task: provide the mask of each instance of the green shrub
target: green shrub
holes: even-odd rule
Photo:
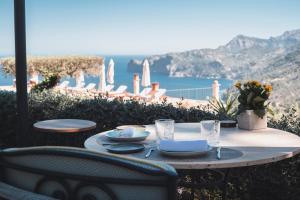
[[[140,103],[136,101],[124,101],[117,99],[110,101],[101,97],[96,97],[93,99],[83,99],[79,97],[73,97],[49,91],[45,91],[41,93],[34,93],[30,95],[29,104],[31,118],[33,122],[39,120],[59,118],[74,118],[91,120],[97,122],[97,127],[98,131],[102,131],[115,128],[116,126],[124,124],[150,124],[154,123],[154,120],[158,118],[171,118],[179,122],[198,122],[203,119],[215,119],[215,115],[206,110],[202,110],[199,108],[186,109],[181,107],[177,108],[170,104],[165,103],[161,104],[152,104],[148,105],[145,103]]]
[[[1,122],[0,129],[0,145],[7,145],[10,141],[12,142],[14,141],[15,131],[16,126],[15,125],[17,120],[16,111],[16,97],[14,92],[10,92],[0,91],[0,124]]]
[[[48,77],[47,77],[40,83],[34,86],[31,91],[34,92],[41,92],[47,89],[50,89],[57,85],[60,79],[61,78],[57,75],[52,75]]]
[[[278,120],[270,120],[268,124],[269,126],[275,128],[297,134],[299,137],[300,135],[300,114],[299,110],[295,107],[291,107],[285,114],[282,114],[281,118]]]
[[[74,97],[51,91],[46,90],[38,93],[34,92],[29,94],[29,117],[31,124],[37,121],[49,119],[62,118],[74,118],[91,120],[97,122],[97,130],[98,132],[114,128],[119,125],[130,124],[150,124],[154,123],[154,120],[160,118],[171,118],[179,122],[198,122],[204,119],[215,119],[217,116],[202,108],[198,107],[187,109],[181,107],[177,108],[170,104],[165,103],[161,104],[152,104],[140,103],[136,101],[124,101],[117,99],[110,101],[99,96],[92,99],[85,99],[78,97]],[[0,98],[1,106],[4,108],[0,110],[0,114],[5,123],[1,123],[0,128],[2,137],[8,135],[14,136],[15,132],[16,117],[15,104],[15,93],[0,92]]]

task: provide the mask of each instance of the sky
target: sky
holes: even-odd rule
[[[26,15],[27,53],[33,55],[122,55],[150,55],[204,48],[215,48],[226,43],[235,36],[239,34],[263,38],[280,35],[287,30],[300,29],[300,0],[295,0],[26,0]],[[0,0],[0,55],[14,55],[13,0]]]

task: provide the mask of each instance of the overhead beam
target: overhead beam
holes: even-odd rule
[[[16,86],[17,108],[17,145],[21,146],[26,145],[26,141],[28,130],[28,106],[27,83],[27,71],[26,48],[26,35],[25,12],[25,0],[14,0],[14,13],[15,41],[15,45],[16,79]]]

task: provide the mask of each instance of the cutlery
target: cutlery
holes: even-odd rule
[[[110,145],[118,144],[120,143],[102,143],[103,146]]]
[[[154,148],[150,148],[146,155],[145,154],[145,158],[151,157],[150,156],[152,152],[153,150],[154,152]]]
[[[217,152],[216,156],[219,161],[221,158],[221,147],[217,147]]]
[[[133,142],[129,142],[127,143],[136,144],[143,144],[145,146],[151,147],[155,147],[156,145],[156,143],[155,142],[147,143],[143,143]],[[105,143],[101,143],[101,145],[106,146],[106,145],[110,145],[121,144],[121,143],[114,142],[116,143],[112,142],[103,142]]]

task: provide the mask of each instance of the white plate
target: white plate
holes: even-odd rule
[[[149,135],[151,133],[147,131],[135,130],[132,136],[125,136],[121,134],[122,130],[114,130],[106,133],[106,137],[113,141],[124,142],[133,142],[142,141],[146,139]]]
[[[117,127],[116,128],[116,129],[121,130],[123,130],[127,128],[133,128],[137,130],[145,131],[146,127],[143,125],[122,125]]]
[[[214,148],[210,147],[208,147],[208,149],[204,151],[169,151],[159,150],[160,153],[167,156],[178,157],[184,157],[201,156],[205,155]]]

